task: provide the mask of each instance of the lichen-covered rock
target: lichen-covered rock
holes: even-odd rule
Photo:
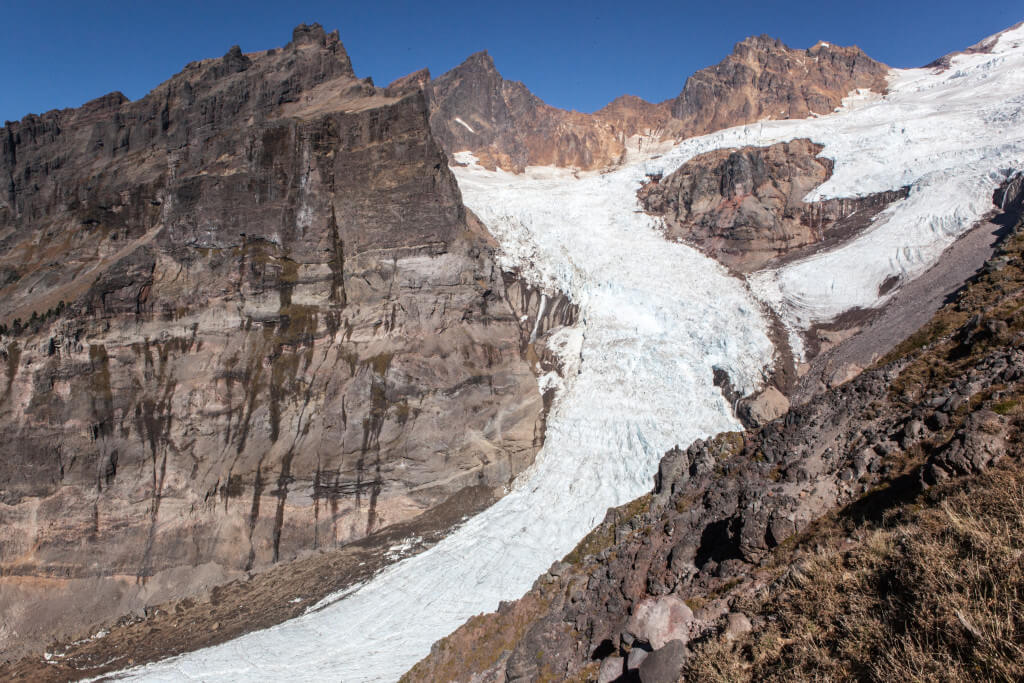
[[[1005,455],[1007,420],[1001,416],[989,410],[982,410],[970,414],[964,422],[963,426],[945,446],[931,456],[922,473],[922,481],[927,484],[933,484],[954,476],[960,476],[982,472]]]

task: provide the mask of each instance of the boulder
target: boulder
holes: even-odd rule
[[[749,632],[752,630],[752,625],[748,617],[744,614],[740,612],[732,612],[727,615],[727,624],[724,632],[724,636],[727,641],[732,641]]]
[[[622,657],[612,656],[605,659],[601,664],[598,674],[597,683],[610,683],[616,680],[622,676],[624,672],[624,661]]]
[[[761,426],[785,414],[789,410],[790,402],[783,393],[773,386],[769,386],[759,394],[747,402],[743,410],[746,421],[753,427]]]
[[[826,379],[826,384],[828,388],[833,388],[842,385],[858,376],[864,369],[854,363],[844,363],[830,373]]]
[[[626,626],[626,631],[638,641],[647,643],[656,650],[673,640],[678,640],[685,644],[689,639],[689,627],[693,619],[692,611],[682,600],[672,594],[654,599],[650,598],[642,601],[636,607]]]
[[[642,663],[650,653],[650,651],[639,645],[631,649],[626,658],[626,668],[630,671],[634,671],[638,669]]]
[[[679,679],[684,665],[689,654],[688,650],[684,642],[679,640],[671,640],[663,647],[656,650],[645,658],[639,669],[639,678],[642,683],[676,683]]]

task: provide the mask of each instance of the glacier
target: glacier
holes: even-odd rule
[[[992,190],[1013,170],[1024,167],[1024,27],[1000,33],[989,53],[956,55],[949,69],[893,70],[886,95],[854,94],[833,114],[796,121],[766,121],[694,138],[610,172],[578,173],[563,169],[531,168],[521,175],[484,170],[465,152],[454,169],[465,201],[499,241],[501,266],[516,270],[548,294],[565,293],[580,307],[579,323],[557,333],[551,342],[564,364],[563,377],[542,376],[543,386],[558,386],[543,449],[504,498],[457,529],[431,549],[384,569],[373,579],[301,617],[220,645],[120,673],[137,680],[395,680],[428,652],[432,644],[472,616],[522,595],[551,563],[563,556],[613,507],[648,491],[660,457],[669,447],[739,426],[711,375],[716,367],[729,373],[734,386],[747,393],[759,387],[774,358],[762,306],[772,307],[782,318],[798,351],[801,330],[851,308],[880,305],[879,285],[892,274],[907,280],[925,271],[954,239],[990,211]],[[825,146],[821,154],[835,160],[835,174],[806,199],[856,196],[910,185],[910,195],[886,209],[864,233],[834,250],[738,279],[693,249],[664,241],[658,221],[642,212],[635,194],[651,173],[665,175],[701,152],[747,145],[763,146],[805,137]]]

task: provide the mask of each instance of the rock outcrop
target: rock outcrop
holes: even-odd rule
[[[620,97],[593,115],[563,110],[547,105],[519,82],[505,80],[497,70],[491,57],[486,51],[472,55],[460,65],[431,81],[428,72],[420,71],[398,80],[388,86],[387,92],[399,93],[417,89],[422,90],[430,103],[432,131],[449,155],[461,151],[472,151],[486,167],[520,171],[529,165],[551,165],[589,170],[620,163],[630,150],[638,151],[666,136],[671,120],[667,104],[653,104],[632,96]]]
[[[779,40],[763,35],[748,38],[736,45],[732,54],[718,64],[698,72],[688,78],[681,93],[671,104],[671,115],[681,122],[687,136],[701,135],[712,131],[766,119],[805,118],[810,115],[831,113],[851,91],[862,89],[882,93],[886,91],[888,67],[870,58],[855,46],[843,47],[821,42],[806,50],[789,48]]]
[[[884,192],[857,198],[832,199],[810,203],[803,201],[807,194],[832,176],[832,160],[817,156],[823,148],[806,139],[768,146],[720,150],[696,156],[667,177],[654,179],[639,191],[641,203],[648,212],[663,217],[667,238],[692,244],[733,270],[748,272],[818,249],[830,248],[863,230],[877,214],[892,202],[907,196],[907,189]]]
[[[0,351],[5,369],[0,400],[0,646],[9,656],[163,600],[181,597],[316,550],[335,548],[428,511],[468,487],[501,488],[532,461],[542,435],[542,401],[522,343],[520,323],[492,255],[494,244],[466,213],[445,156],[429,130],[427,101],[418,89],[392,95],[356,77],[339,37],[316,26],[299,26],[286,48],[246,54],[236,46],[221,58],[194,63],[135,103],[116,92],[75,109],[30,116],[0,129]]]
[[[676,99],[655,104],[631,95],[621,96],[591,115],[548,106],[520,82],[504,80],[487,51],[477,53],[455,68],[433,80],[424,69],[392,82],[385,91],[393,95],[422,90],[430,103],[432,131],[449,155],[462,151],[472,151],[485,167],[521,172],[527,165],[548,165],[593,170],[621,164],[632,153],[649,151],[657,145],[767,118],[803,118],[815,113],[830,113],[847,95],[858,89],[885,92],[888,68],[866,56],[859,48],[834,46],[822,42],[807,50],[790,49],[777,39],[760,36],[741,41],[727,59],[690,77]]]

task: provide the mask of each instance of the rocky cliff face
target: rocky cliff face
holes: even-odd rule
[[[852,90],[863,89],[885,92],[888,67],[867,57],[860,49],[820,43],[807,50],[790,49],[777,39],[761,36],[746,39],[723,61],[690,77],[677,99],[654,104],[633,96],[622,96],[591,115],[550,107],[530,92],[522,83],[504,80],[486,51],[470,56],[464,63],[431,81],[429,72],[420,71],[392,83],[387,92],[400,93],[420,88],[430,101],[432,130],[448,153],[471,150],[486,167],[520,171],[527,165],[551,165],[591,170],[618,164],[631,152],[649,150],[660,142],[694,136],[767,118],[803,118],[815,113],[830,113]]]
[[[906,196],[906,190],[881,193],[865,197],[805,203],[803,198],[832,175],[832,161],[818,156],[823,148],[807,140],[796,140],[763,148],[749,147],[733,150],[720,150],[697,156],[666,177],[654,179],[640,191],[640,200],[648,212],[664,217],[666,237],[692,244],[722,263],[738,271],[749,272],[772,264],[782,257],[804,255],[808,247],[827,248],[850,237],[868,225],[874,216],[892,202]]]
[[[528,165],[551,165],[589,170],[618,163],[628,151],[641,149],[665,135],[670,119],[667,106],[652,104],[635,97],[624,96],[592,115],[558,109],[548,105],[534,95],[521,83],[503,79],[489,54],[482,51],[471,56],[459,66],[431,81],[427,72],[418,72],[390,84],[388,92],[405,92],[411,89],[423,89],[430,103],[432,131],[449,154],[466,150],[474,152],[485,166],[520,171]]]
[[[718,64],[698,72],[687,80],[681,93],[671,104],[672,116],[681,121],[687,136],[700,135],[720,129],[765,119],[805,118],[813,113],[825,114],[833,111],[850,92],[859,89],[868,89],[880,93],[885,92],[888,67],[871,59],[855,46],[843,47],[821,42],[806,50],[789,48],[777,39],[762,35],[748,38],[736,45],[732,54]]]
[[[489,238],[468,219],[445,157],[429,131],[427,102],[419,91],[392,95],[356,78],[339,38],[317,26],[300,26],[285,48],[245,55],[235,46],[223,58],[194,63],[136,103],[111,94],[78,108],[29,117],[0,129],[0,284],[0,349],[5,369],[0,407],[0,647],[10,654],[158,601],[187,594],[317,549],[331,549],[426,512],[468,486],[502,487],[531,461],[541,438],[541,400]]]

